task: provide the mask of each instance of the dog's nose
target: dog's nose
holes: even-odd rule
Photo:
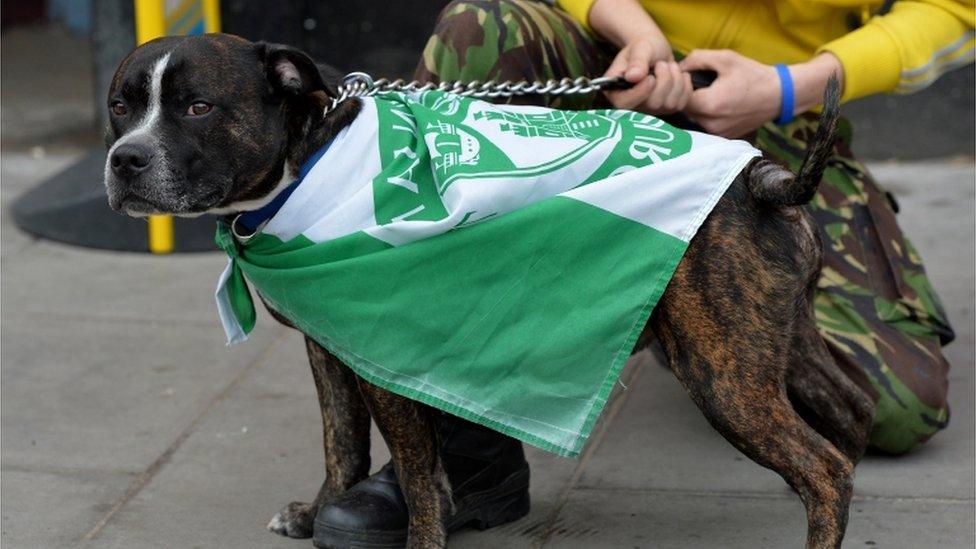
[[[112,169],[115,174],[120,176],[130,174],[134,175],[145,171],[150,165],[152,158],[152,153],[147,147],[135,144],[121,144],[113,152],[110,161]]]

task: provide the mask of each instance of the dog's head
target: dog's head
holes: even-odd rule
[[[109,151],[105,169],[105,183],[111,208],[133,216],[163,213],[190,215],[233,212],[258,206],[285,180],[294,176],[287,165],[288,148],[308,131],[309,122],[335,93],[334,80],[328,83],[309,56],[289,46],[250,42],[230,34],[211,34],[198,36],[160,38],[135,49],[121,64],[112,81],[108,95],[109,123],[105,136]]]

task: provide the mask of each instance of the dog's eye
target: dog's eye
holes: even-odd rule
[[[113,113],[118,116],[123,116],[127,113],[127,109],[125,105],[122,101],[117,100],[112,103],[110,107]]]
[[[204,115],[208,113],[212,110],[212,105],[207,103],[198,101],[191,104],[186,113],[186,115],[191,116],[200,116]]]

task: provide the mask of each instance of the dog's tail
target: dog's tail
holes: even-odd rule
[[[810,141],[803,161],[796,175],[780,165],[768,160],[760,160],[753,164],[747,182],[748,188],[757,199],[767,204],[779,206],[796,206],[808,203],[813,197],[817,189],[833,147],[839,112],[839,88],[837,78],[833,74],[828,80],[824,94],[823,108],[814,138]]]

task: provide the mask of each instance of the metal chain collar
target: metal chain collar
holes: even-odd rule
[[[345,76],[342,83],[338,88],[338,94],[324,110],[324,114],[328,114],[342,102],[351,97],[366,97],[385,92],[419,92],[434,90],[465,96],[479,98],[506,98],[514,96],[534,94],[547,95],[562,95],[585,94],[595,91],[628,87],[628,83],[620,77],[605,77],[591,78],[585,77],[554,79],[530,82],[524,81],[514,82],[510,81],[496,82],[492,80],[484,82],[473,80],[468,82],[448,81],[437,83],[413,81],[407,82],[401,79],[391,81],[385,78],[375,80],[369,75],[363,72],[352,72]]]

